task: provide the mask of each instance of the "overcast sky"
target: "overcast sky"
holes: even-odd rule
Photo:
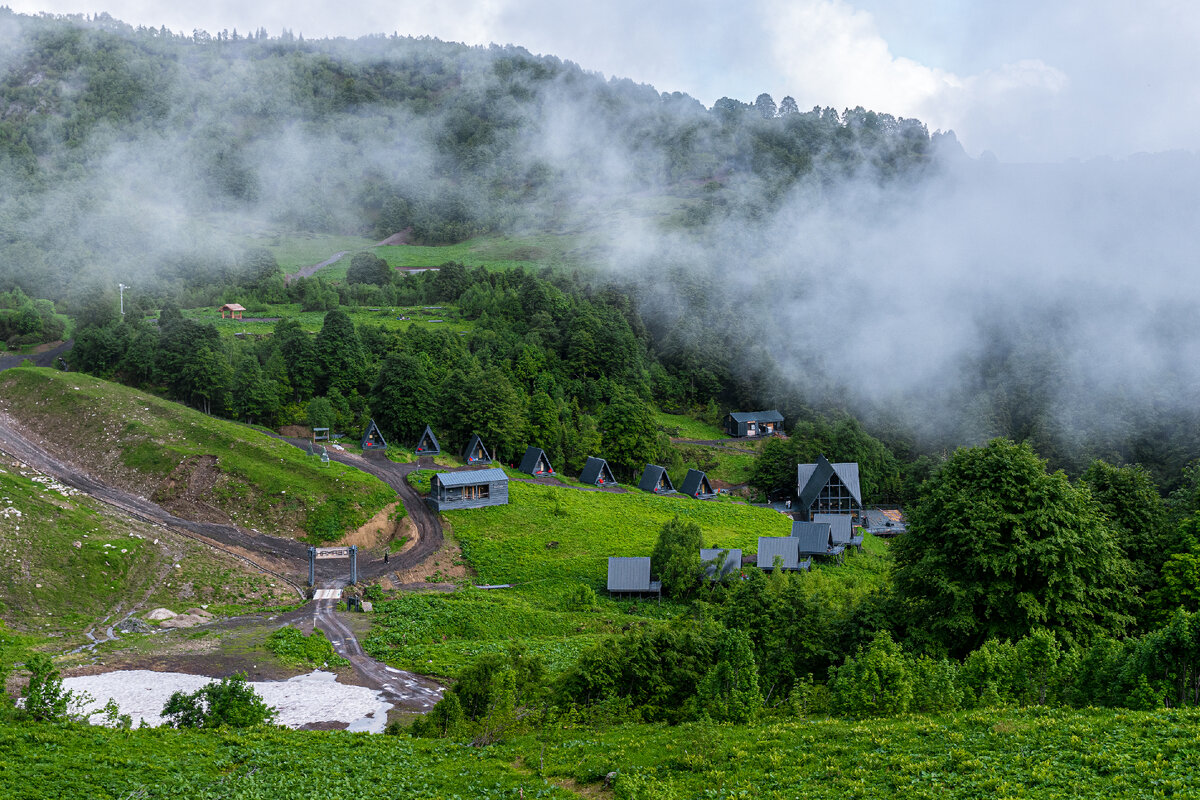
[[[926,121],[931,130],[953,129],[972,156],[988,149],[1003,161],[1044,161],[1196,148],[1200,127],[1200,5],[1184,0],[1060,0],[1048,3],[1043,0],[783,0],[609,0],[568,3],[563,0],[340,0],[211,0],[195,5],[159,0],[2,0],[19,13],[108,13],[127,22],[181,31],[265,28],[274,36],[286,28],[310,38],[395,32],[474,44],[509,43],[576,62],[585,68],[654,85],[659,91],[684,91],[709,106],[723,95],[750,102],[761,92],[794,96],[801,108],[858,106]]]

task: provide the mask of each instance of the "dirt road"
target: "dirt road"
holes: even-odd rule
[[[337,601],[333,599],[313,600],[313,625],[324,632],[336,651],[351,662],[353,667],[365,684],[383,693],[385,700],[405,710],[427,712],[442,698],[440,684],[426,677],[393,668],[366,655],[352,630],[342,620],[334,609]]]

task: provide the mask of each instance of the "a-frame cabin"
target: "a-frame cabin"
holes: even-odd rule
[[[644,491],[660,494],[672,494],[676,491],[664,467],[648,464],[639,483],[639,488]]]
[[[707,499],[717,496],[706,476],[705,472],[690,468],[681,487],[681,493],[696,498],[703,499]]]
[[[474,434],[463,451],[462,456],[467,465],[482,464],[491,463],[492,459],[478,434]]]
[[[846,463],[830,463],[822,454],[815,464],[801,464],[797,466],[797,495],[801,520],[812,520],[814,513],[850,514],[856,517],[863,509],[858,464],[854,462]]]
[[[593,457],[588,457],[579,479],[582,484],[601,486],[617,483],[606,460],[601,458]]]
[[[387,443],[375,421],[372,418],[361,440],[361,448],[364,454],[371,452],[386,451]]]
[[[430,426],[427,425],[418,443],[415,451],[418,456],[427,455],[436,455],[440,454],[440,446]]]
[[[519,469],[522,472],[535,476],[553,475],[554,471],[546,455],[542,449],[533,446],[529,446],[521,462]]]

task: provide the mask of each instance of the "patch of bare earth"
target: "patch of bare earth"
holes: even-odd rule
[[[223,511],[208,501],[222,476],[216,455],[195,455],[183,459],[160,483],[151,498],[162,507],[178,517],[197,521],[227,524],[231,521]]]
[[[405,535],[409,537],[404,549],[410,548],[416,535],[415,526],[408,517],[398,521],[391,518],[400,504],[396,502],[385,507],[360,528],[344,535],[336,544],[343,546],[356,545],[360,551],[380,551],[389,546],[390,542]],[[406,522],[409,530],[403,530]]]
[[[416,566],[391,573],[389,583],[393,584],[382,588],[424,589],[446,591],[453,590],[457,585],[474,577],[474,573],[465,563],[460,546],[451,534],[449,527],[443,520],[444,530],[443,545],[429,557]],[[420,537],[414,525],[407,547],[415,546]]]

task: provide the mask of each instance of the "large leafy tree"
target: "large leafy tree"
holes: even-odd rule
[[[950,652],[963,653],[994,637],[1016,639],[1039,627],[1060,633],[1067,639],[1086,640],[1100,634],[1124,632],[1132,620],[1128,612],[1135,600],[1127,586],[1133,572],[1119,545],[1116,533],[1085,486],[1073,486],[1062,472],[1047,474],[1045,463],[1027,446],[996,438],[983,447],[961,449],[927,482],[921,499],[911,513],[907,534],[895,543],[896,587],[914,623]]]
[[[366,380],[368,366],[366,353],[352,321],[347,313],[338,308],[326,313],[322,327],[315,339],[316,358],[320,368],[319,390],[336,389],[347,395]]]
[[[400,442],[415,442],[432,419],[434,408],[435,388],[429,377],[424,356],[416,356],[404,351],[393,351],[386,358],[370,393],[369,400],[372,416],[387,434]]]
[[[601,414],[600,422],[602,455],[622,480],[629,480],[638,475],[647,463],[653,459],[657,451],[657,429],[651,409],[643,400],[627,390],[618,389],[609,404]]]
[[[651,556],[652,568],[662,582],[664,593],[671,597],[684,598],[696,589],[704,575],[699,551],[703,547],[701,528],[694,522],[684,522],[677,516],[662,526]]]
[[[1168,520],[1167,508],[1149,471],[1140,466],[1117,467],[1100,460],[1093,463],[1081,477],[1115,528],[1119,543],[1135,569],[1134,585],[1144,597],[1161,588],[1161,570],[1168,558],[1178,549],[1183,537],[1176,536]]]

